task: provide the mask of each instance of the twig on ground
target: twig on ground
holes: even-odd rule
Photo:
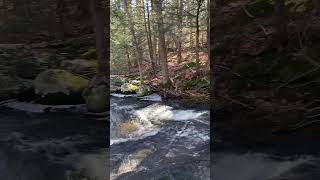
[[[7,100],[0,102],[0,105],[2,105],[12,102],[17,101],[17,99],[9,99],[11,100]]]
[[[257,109],[253,107],[238,100],[232,99],[232,98],[225,95],[218,94],[218,96],[219,96],[236,104],[238,104],[246,108],[248,108],[252,110],[253,110]]]
[[[315,123],[319,123],[320,121],[320,120],[316,120],[307,122],[300,124],[302,123],[298,123],[298,125],[294,125],[296,126],[291,129],[292,130],[294,130],[292,131],[303,128],[310,125]]]

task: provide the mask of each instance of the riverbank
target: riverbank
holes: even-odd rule
[[[190,49],[183,51],[182,56],[183,61],[180,63],[177,62],[177,53],[172,52],[168,53],[168,65],[169,75],[171,82],[171,86],[165,88],[161,83],[162,74],[161,74],[160,70],[153,70],[150,64],[146,63],[142,65],[143,72],[142,72],[144,80],[142,83],[151,87],[152,91],[160,95],[165,99],[181,99],[186,101],[195,102],[208,102],[210,93],[210,86],[209,71],[207,63],[208,63],[208,56],[207,52],[200,52],[200,64],[195,63],[195,54],[192,49]],[[138,71],[138,67],[132,67],[130,71],[123,72],[129,68],[124,65],[122,66],[118,65],[116,70],[112,70],[113,67],[111,67],[111,73],[112,73],[111,77],[123,77],[125,82],[140,81]],[[199,68],[202,71],[198,71]]]

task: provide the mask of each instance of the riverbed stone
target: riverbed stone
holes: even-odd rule
[[[95,76],[90,82],[88,88],[84,91],[83,96],[86,101],[87,108],[88,112],[95,113],[102,113],[108,111],[109,107],[108,108],[109,95],[108,90],[109,88],[107,78],[104,76]]]
[[[73,74],[64,70],[56,69],[49,69],[39,74],[34,81],[34,85],[36,97],[36,101],[43,104],[74,104],[83,103],[82,93],[88,85],[88,80],[81,77]]]
[[[126,79],[122,77],[118,76],[111,76],[110,79],[110,92],[112,93],[121,92],[121,87],[123,83],[124,83]]]
[[[147,85],[142,84],[138,86],[136,93],[138,97],[146,96],[151,94],[152,92],[152,91],[151,87]]]
[[[11,76],[7,76],[2,74],[0,74],[0,100],[5,100],[15,98],[22,96],[28,92],[32,91],[32,81],[25,79],[20,78]]]

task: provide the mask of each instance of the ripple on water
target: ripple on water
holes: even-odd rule
[[[177,108],[160,103],[154,102],[146,106],[140,101],[134,102],[135,108],[127,108],[128,104],[120,103],[116,100],[112,109],[116,115],[114,119],[111,118],[111,122],[114,126],[111,130],[111,171],[112,175],[111,179],[119,180],[132,179],[188,179],[208,180],[210,175],[209,164],[209,120],[208,111]],[[120,137],[119,133],[114,131],[121,131],[120,128],[128,130],[123,132],[125,135]],[[129,114],[127,117],[122,114]]]

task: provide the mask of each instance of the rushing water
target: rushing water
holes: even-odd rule
[[[84,111],[85,107],[83,105],[75,106],[48,106],[19,102],[11,102],[0,107],[0,179],[5,180],[102,180],[108,179],[107,169],[108,149],[106,148],[108,124],[104,121],[97,121],[85,115]]]
[[[320,159],[314,156],[308,155],[279,156],[270,154],[262,153],[255,153],[251,152],[243,153],[225,153],[217,152],[213,154],[212,167],[212,171],[211,173],[214,180],[282,180],[315,180],[320,178],[320,174],[319,170],[320,166]]]
[[[111,134],[110,138],[111,142],[110,152],[111,164],[111,179],[123,180],[127,179],[133,180],[137,179],[155,180],[166,179],[205,180],[210,179],[210,172],[209,127],[209,113],[208,109],[199,109],[186,107],[178,103],[168,102],[161,102],[159,96],[155,95],[149,96],[139,100],[135,97],[124,97],[121,95],[113,94],[111,101],[111,110],[110,114],[111,120],[110,130]]]

